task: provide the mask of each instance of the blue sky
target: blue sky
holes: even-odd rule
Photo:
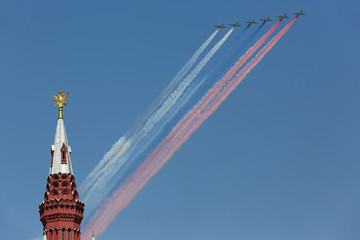
[[[69,104],[64,111],[65,122],[72,151],[73,166],[78,185],[116,141],[129,129],[163,90],[189,57],[213,31],[212,25],[279,15],[303,9],[308,15],[299,19],[290,30],[219,109],[193,135],[125,210],[99,239],[244,239],[249,240],[358,239],[360,235],[358,224],[360,218],[359,163],[360,123],[359,99],[359,20],[360,3],[356,1],[267,1],[263,0],[243,1],[75,1],[14,1],[0,1],[0,72],[1,90],[0,147],[3,170],[0,178],[1,196],[0,231],[3,239],[31,239],[42,234],[42,225],[39,219],[38,206],[43,199],[50,162],[50,147],[54,137],[57,114],[51,98],[60,87],[69,92]]]

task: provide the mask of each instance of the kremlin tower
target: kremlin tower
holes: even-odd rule
[[[71,161],[71,147],[69,146],[63,118],[63,106],[68,105],[65,101],[68,95],[63,93],[64,92],[60,89],[58,95],[53,97],[59,110],[59,115],[55,135],[54,143],[51,147],[51,159],[49,175],[47,179],[46,191],[44,197],[44,201],[39,205],[40,219],[43,225],[43,229],[44,233],[43,238],[45,240],[80,240],[80,225],[84,215],[84,203],[80,202],[78,193],[76,189],[75,178],[73,172]]]

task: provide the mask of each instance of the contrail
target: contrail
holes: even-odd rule
[[[244,57],[240,59],[238,63],[229,71],[232,75],[227,74],[224,81],[228,81],[230,78],[241,66],[261,45],[270,35],[280,23],[280,21],[276,24],[251,48],[248,51],[244,56]],[[108,192],[104,193],[106,194],[101,194],[104,189],[105,185],[106,184],[104,184],[97,188],[97,194],[92,195],[92,201],[91,201],[87,204],[87,208],[89,212],[99,204],[100,202]],[[117,181],[113,179],[114,175],[113,173],[116,171],[117,167],[113,167],[109,169],[112,170],[111,174],[109,174],[103,175],[103,181],[97,181],[100,182],[108,182],[111,180],[114,180],[110,182],[112,183],[108,183],[106,187],[106,191],[110,191]],[[117,162],[117,163],[122,164],[124,163],[128,156],[123,156]],[[89,192],[95,192],[96,189],[93,187],[92,191]]]
[[[239,58],[239,57],[243,50],[256,36],[264,26],[265,26],[266,22],[261,23],[256,29],[241,45],[235,52],[233,55],[234,57],[232,57],[222,66],[223,68],[226,67],[230,66],[234,60],[233,59],[235,56],[236,59]],[[224,69],[220,69],[222,70],[218,72],[221,73],[217,76],[222,76],[223,72],[221,71]],[[252,25],[248,25],[247,28],[251,26]]]
[[[226,50],[224,54],[215,62],[211,68],[210,72],[198,82],[192,85],[190,85],[186,91],[181,97],[172,107],[165,116],[162,121],[166,121],[167,124],[189,100],[198,89],[210,76],[213,73],[217,66],[221,64],[224,60],[226,56],[233,48],[243,34],[249,29],[250,25],[249,25],[244,29],[243,29],[229,47],[228,45]],[[249,43],[251,39],[253,39],[256,35],[261,29],[264,25],[265,24],[262,24],[256,29],[252,35],[245,40],[246,43]],[[156,130],[160,131],[164,129],[162,128],[165,128],[166,124],[164,123]],[[247,45],[245,44],[241,44],[240,49],[241,50]],[[233,55],[230,57],[232,58],[235,56]],[[156,136],[149,136],[154,138]]]
[[[281,19],[265,34],[251,47],[249,49],[228,71],[221,80],[217,82],[213,88],[208,91],[208,92],[196,106],[198,106],[198,108],[203,109],[211,100],[222,88],[223,86],[227,84],[234,75],[245,63],[261,46],[275,30],[279,25],[281,23],[282,19]],[[193,115],[191,116],[195,116],[197,115]],[[202,108],[199,107],[202,106]]]
[[[98,164],[90,173],[86,178],[81,184],[79,187],[79,191],[81,195],[85,195],[86,192],[91,185],[96,181],[98,177],[104,173],[104,168],[113,158],[115,154],[119,152],[124,152],[121,150],[127,150],[127,149],[131,144],[130,140],[126,140],[126,136],[122,136],[112,147],[104,156],[103,158]]]
[[[157,128],[158,132],[148,135],[147,141],[143,144],[139,144],[139,141],[145,137],[147,131],[144,131],[151,121],[154,124],[155,120],[150,118],[144,126],[137,134],[137,141],[135,138],[131,147],[127,146],[126,151],[119,151],[114,154],[113,161],[109,163],[106,169],[106,174],[102,174],[92,185],[83,197],[84,200],[87,204],[87,212],[91,213],[100,203],[123,176],[130,164],[127,164],[119,174],[118,170],[127,162],[130,157],[133,160],[146,149],[159,133],[161,129]],[[230,71],[231,75],[226,75],[227,82],[240,67],[260,46],[270,35],[281,22],[281,20],[271,28],[239,61]],[[202,63],[206,62],[213,54],[224,42],[227,39],[231,32],[229,31],[209,52],[203,59]],[[167,116],[169,122],[173,116]],[[182,90],[184,88],[179,85],[178,89]],[[163,121],[162,128],[166,125]],[[188,75],[191,75],[196,69],[195,69]],[[153,116],[159,116],[156,112]],[[199,64],[200,66],[203,64],[199,63]],[[151,126],[152,129],[155,126]]]
[[[192,87],[196,89],[199,88],[215,71],[216,75],[212,77],[216,79],[218,78],[218,77],[223,75],[224,73],[223,72],[227,66],[229,66],[236,57],[237,59],[239,55],[243,50],[251,41],[258,33],[264,26],[267,22],[263,22],[237,49],[237,50],[232,52],[235,52],[231,55],[226,63],[220,64],[225,58],[227,53],[230,52],[231,48],[227,49],[226,53],[224,54],[221,59],[219,59],[217,63],[219,67],[217,69],[216,67],[216,63],[201,81],[196,86]],[[241,33],[236,40],[237,41],[239,37],[249,29],[251,25],[249,23],[247,26]]]
[[[139,131],[135,132],[132,138],[126,141],[127,145],[125,147],[120,144],[115,146],[111,154],[109,154],[110,158],[102,163],[101,162],[102,168],[98,167],[99,173],[94,173],[93,177],[88,177],[89,180],[82,191],[83,199],[87,204],[87,211],[90,212],[101,202],[116,184],[116,180],[122,177],[126,171],[118,172],[121,167],[131,158],[133,160],[147,148],[160,133],[160,131],[154,132],[151,132],[158,123],[180,98],[186,89],[196,77],[203,68],[232,33],[233,29],[230,29],[215,45],[205,56],[199,63],[179,84],[176,88],[163,102],[159,107],[146,121]],[[145,137],[149,135],[150,131],[152,135],[146,139]],[[168,119],[169,122],[172,119]]]
[[[210,102],[214,100],[215,96],[217,95],[236,73],[264,43],[271,34],[272,34],[282,21],[281,18],[274,26],[255,43],[228,71],[220,81],[216,82],[213,88],[208,91],[206,95],[199,101],[199,103],[194,106],[193,110],[196,114],[187,114],[183,119],[189,123],[195,118],[198,117],[205,108]],[[183,124],[183,126],[188,126],[188,124]]]
[[[111,159],[113,159],[114,154],[118,153],[122,149],[126,149],[132,142],[127,140],[126,134],[118,140],[109,151],[105,154],[103,158],[99,163],[86,178],[80,186],[79,188],[82,194],[87,191],[90,186],[95,182],[98,176],[104,174],[104,168]],[[220,30],[215,30],[197,50],[193,55],[180,70],[173,79],[164,91],[161,96],[161,98],[155,101],[152,107],[149,108],[148,112],[154,112],[158,106],[163,100],[167,96],[168,96],[171,91],[178,83],[189,71],[199,57],[207,47],[217,34]],[[139,121],[141,125],[145,121]],[[148,113],[144,118],[149,115]]]
[[[225,88],[220,94],[216,95],[215,93],[219,88],[214,87],[212,92],[209,91],[208,99],[214,100],[204,110],[204,107],[197,107],[197,104],[184,118],[186,120],[181,123],[179,122],[177,130],[175,129],[172,136],[168,135],[169,137],[168,142],[166,147],[168,151],[161,151],[160,159],[169,159],[175,152],[190,136],[220,105],[241,82],[247,75],[273,47],[288,30],[296,20],[298,18],[296,17],[288,24],[256,55],[236,76]],[[198,118],[193,121],[188,121],[195,118],[191,116],[195,116]],[[200,113],[201,109],[203,111]]]
[[[233,30],[232,28],[209,52],[188,76],[180,84],[174,92],[172,93],[174,97],[172,98],[168,98],[164,104],[158,109],[157,113],[150,117],[145,125],[144,124],[143,130],[139,132],[140,135],[142,131],[147,133],[151,130],[151,134],[147,134],[143,136],[143,142],[136,145],[136,150],[133,151],[130,156],[124,157],[126,160],[126,165],[111,179],[111,183],[107,183],[108,193],[116,185],[119,179],[121,179],[126,172],[132,162],[149,147],[149,146],[159,135],[166,126],[175,116],[182,107],[189,101],[191,97],[197,90],[203,81],[197,84],[195,88],[190,87],[190,89],[186,90],[202,69],[216,52],[223,44],[229,37]],[[104,199],[104,196],[101,196],[101,199]],[[148,126],[150,130],[146,130]]]
[[[247,75],[261,60],[273,47],[290,28],[293,24],[298,18],[298,16],[296,16],[293,20],[288,23],[274,38],[262,49],[259,52],[253,60],[246,65],[248,65],[246,69],[244,69],[238,73],[234,80],[229,83],[225,88],[223,93],[220,96],[219,94],[215,100],[214,98],[213,104],[215,109],[213,111],[220,105],[241,82]]]
[[[190,128],[184,128],[184,124],[187,125],[191,122],[188,121],[188,116],[197,112],[197,105],[184,116],[173,129],[170,133],[156,148],[139,167],[113,194],[110,198],[106,199],[93,216],[88,224],[84,227],[84,238],[86,239],[91,237],[91,230],[94,229],[98,235],[102,234],[120,211],[127,207],[130,202],[136,195],[161,168],[191,135],[202,123],[209,116],[213,113],[216,109],[246,76],[272,48],[291,26],[297,18],[297,16],[267,44],[236,76],[229,84],[230,87],[220,93],[222,96],[214,95],[214,97],[218,96],[217,101],[213,101],[214,107],[208,107],[202,115],[197,121],[193,122]],[[213,89],[210,89],[204,98],[210,98],[213,93]],[[185,129],[185,132],[181,132],[180,129]]]
[[[144,127],[144,131],[148,132],[148,128],[149,128],[153,127],[156,122],[165,115],[166,112],[170,109],[183,93],[187,87],[194,79],[208,62],[217,51],[223,44],[233,31],[233,29],[230,29],[225,35],[207,54],[200,62],[189,74],[183,81],[181,81],[177,88],[173,91],[161,106],[156,112],[155,114],[151,116],[147,122]]]
[[[111,183],[107,183],[107,187],[110,191],[114,187],[127,171],[130,166],[129,165],[142,153],[149,147],[150,143],[152,143],[164,129],[169,122],[173,119],[178,112],[190,99],[204,81],[203,79],[195,85],[197,86],[188,85],[188,88],[180,97],[171,107],[162,118],[158,120],[152,128],[151,134],[148,134],[144,140],[146,144],[140,143],[137,147],[133,154],[129,157],[126,163],[122,167],[120,171],[111,179]],[[246,31],[246,29],[235,39],[238,40],[242,33]],[[223,39],[218,42],[223,43]],[[233,44],[230,46],[228,46],[229,50]],[[225,36],[226,39],[229,36]]]
[[[151,109],[156,109],[160,104],[166,98],[179,82],[187,74],[194,64],[201,54],[206,48],[210,43],[219,31],[219,29],[216,29],[212,35],[205,41],[193,55],[182,68],[176,75],[171,82],[167,87],[162,94],[159,101],[154,101],[159,103],[155,106],[150,108]]]
[[[219,68],[225,66],[229,66],[229,65],[233,59],[234,58],[239,54],[239,52],[243,50],[247,43],[251,41],[251,40],[261,28],[262,26],[257,29],[252,35],[245,40],[245,44],[241,44],[241,45],[236,51],[234,50],[233,49],[240,39],[242,35],[246,33],[251,26],[252,25],[247,25],[240,33],[232,43],[227,49],[224,54],[222,54],[221,58],[217,59],[217,60],[210,68],[209,72],[204,76],[200,82],[201,83],[205,81],[215,72],[216,73],[220,73]],[[227,64],[223,63],[230,52],[232,54],[231,55],[226,63]]]

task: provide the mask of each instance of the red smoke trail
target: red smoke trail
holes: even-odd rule
[[[241,82],[247,75],[262,59],[272,48],[288,30],[293,24],[296,21],[297,17],[296,17],[288,24],[262,49],[260,51],[236,76],[234,80],[229,83],[222,92],[218,95],[213,95],[215,97],[210,105],[200,114],[199,109],[195,110],[197,105],[190,111],[187,114],[176,126],[172,132],[168,136],[164,141],[166,144],[165,149],[160,150],[161,154],[160,159],[170,159],[171,157],[181,146],[190,136],[220,105]],[[192,119],[190,118],[197,118],[191,122],[187,121],[187,124],[181,121],[186,118]]]
[[[213,100],[213,104],[212,108],[217,108],[229,95],[241,82],[247,75],[262,59],[272,48],[280,39],[290,28],[297,19],[299,17],[297,16],[283,28],[264,48],[260,50],[258,54],[247,64],[245,68],[240,71],[236,76],[225,88],[223,93],[219,95]],[[208,112],[205,114],[209,114]]]
[[[275,30],[279,25],[283,19],[280,19],[274,26],[255,43],[234,65],[222,78],[222,79],[216,82],[215,86],[206,93],[199,102],[199,103],[194,106],[191,112],[187,113],[181,121],[183,122],[182,126],[187,127],[192,120],[197,116],[201,113],[201,112],[209,103],[221,90],[229,81],[234,75],[244,64],[262,45],[267,39]],[[183,129],[178,129],[173,131],[182,131]]]
[[[220,81],[216,83],[220,86],[217,87],[221,87],[225,85],[239,69],[258,49],[267,39],[274,31],[279,25],[281,23],[282,19],[281,19],[264,35],[247,51],[235,64],[225,75]],[[210,97],[210,95],[205,97],[206,98]]]
[[[177,126],[183,126],[178,129],[172,129],[176,132],[183,132],[185,128],[189,127],[192,121],[199,116],[204,109],[224,87],[234,75],[244,64],[262,45],[267,39],[275,30],[279,25],[283,19],[281,19],[265,34],[245,53],[235,64],[225,75],[221,80],[217,81],[213,88],[208,91],[202,98],[193,108],[193,109],[186,114],[181,120],[182,124],[179,123]],[[177,138],[179,136],[174,136]]]
[[[137,170],[114,192],[112,196],[105,201],[96,212],[89,222],[85,227],[84,239],[90,239],[92,229],[99,236],[105,231],[107,227],[115,218],[117,214],[127,206],[136,195],[161,168],[191,135],[217,108],[246,76],[271,49],[293,24],[297,18],[297,16],[267,44],[237,75],[235,79],[231,81],[219,95],[214,94],[216,85],[211,89],[208,92],[199,103],[205,98],[208,103],[212,100],[212,102],[198,118],[199,110],[198,104],[184,116],[173,129],[170,133],[157,147]],[[196,116],[196,121],[189,121],[189,119],[195,119]],[[193,118],[191,114],[197,114]],[[190,127],[187,126],[191,123]]]

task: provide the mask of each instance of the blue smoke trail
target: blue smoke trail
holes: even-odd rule
[[[162,94],[152,105],[147,112],[126,134],[120,138],[104,156],[102,160],[98,164],[91,172],[81,184],[78,189],[83,198],[86,202],[88,194],[93,195],[88,190],[105,174],[108,168],[112,166],[111,161],[116,158],[127,152],[131,146],[131,145],[136,144],[137,139],[133,139],[136,137],[139,138],[139,132],[144,125],[146,120],[153,114],[160,104],[164,102],[164,98],[169,95],[190,70],[196,61],[202,53],[216,36],[219,31],[217,28],[211,35],[199,48],[193,55],[186,63],[176,75]],[[133,132],[132,129],[136,129]]]
[[[155,124],[147,132],[150,134],[141,134],[143,138],[135,143],[135,144],[124,139],[125,147],[116,151],[119,154],[115,154],[114,158],[118,164],[112,165],[112,171],[116,174],[104,174],[98,183],[91,186],[88,193],[92,193],[87,200],[88,212],[90,212],[109,192],[125,174],[130,167],[133,166],[134,162],[139,155],[148,147],[148,144],[153,142],[160,132],[162,132],[167,125],[185,105],[195,93],[202,84],[208,79],[211,74],[207,74],[205,78],[198,82],[193,84],[190,84],[186,90],[178,97],[177,101],[173,101],[172,107],[168,108],[164,115],[154,121],[150,120]],[[224,66],[219,64],[224,61],[226,57],[234,48],[243,34],[251,27],[247,26],[226,49],[219,59],[214,63],[215,67]],[[260,30],[263,24],[256,29],[256,30],[245,42],[247,43],[251,41]],[[242,44],[236,54],[242,50],[247,44]],[[106,189],[102,189],[105,187],[100,182],[106,182]],[[105,179],[113,178],[110,182]],[[214,72],[214,68],[212,67],[211,73]],[[194,73],[190,74],[191,78],[196,78],[192,77]],[[122,164],[122,168],[118,167]],[[145,129],[147,124],[144,124]]]
[[[238,59],[246,46],[252,41],[264,26],[266,23],[267,22],[263,22],[263,23],[259,25],[257,29],[244,41],[233,55],[231,55],[231,56],[228,61],[227,61],[218,68],[221,68],[216,71],[215,79],[218,79],[219,77],[224,75],[225,68],[229,66],[232,66],[232,61],[233,63],[234,59]],[[211,71],[206,78],[210,76],[214,71]],[[250,23],[244,30],[244,31],[248,28],[250,27]]]
[[[166,117],[166,113],[175,105],[179,98],[183,95],[187,88],[205,66],[208,62],[228,38],[233,31],[231,28],[211,49],[198,64],[185,78],[180,81],[178,85],[152,114],[148,117],[139,131],[135,132],[134,136],[128,139],[121,139],[121,143],[114,147],[114,150],[111,150],[112,155],[109,157],[109,161],[106,162],[104,169],[97,179],[90,184],[86,182],[89,186],[84,194],[83,198],[87,205],[87,213],[91,212],[109,193],[118,182],[118,181],[124,177],[126,170],[137,158],[141,154],[152,144],[152,142],[160,133],[154,130],[159,128],[157,126],[163,122],[163,118]]]
[[[210,72],[208,72],[204,78],[206,79],[214,72],[215,72],[217,66],[219,66],[219,64],[225,60],[228,54],[235,46],[238,42],[242,36],[244,34],[245,34],[250,27],[252,25],[248,24],[240,33],[231,44],[232,45],[228,46],[224,54],[220,57],[222,58],[217,59],[217,61],[211,65],[210,70],[211,68]]]
[[[167,114],[167,115],[163,120],[167,122],[171,119],[178,113],[180,109],[184,107],[184,106],[200,87],[211,75],[217,68],[215,67],[220,67],[221,69],[216,76],[220,74],[224,75],[221,70],[231,65],[230,61],[239,55],[244,49],[259,32],[264,26],[266,22],[263,22],[254,32],[254,33],[250,35],[238,49],[235,53],[231,55],[230,60],[225,63],[227,64],[221,64],[224,60],[226,58],[226,54],[230,52],[239,40],[242,35],[249,29],[250,25],[247,26],[239,35],[235,40],[226,50],[222,57],[217,60],[209,73],[198,82],[191,85],[189,87],[174,106]],[[165,127],[166,123],[162,123],[160,131]],[[217,79],[219,78],[214,78]]]
[[[248,45],[259,32],[264,26],[266,23],[267,22],[263,22],[253,33],[247,40],[243,42],[243,43],[236,52],[236,54],[234,54],[236,57],[241,54],[241,53],[246,46],[247,45]],[[227,66],[231,64],[232,63],[228,62],[225,65]]]
[[[267,22],[263,22],[254,32],[253,34],[249,36],[249,38],[245,41],[243,43],[238,50],[234,55],[237,58],[239,58],[239,56],[242,52],[246,45],[250,43],[264,26],[266,23]],[[224,66],[224,68],[230,65],[231,64],[230,59]],[[220,71],[216,76],[218,77],[219,76],[217,75],[223,76],[224,75],[221,70],[221,75],[220,75]],[[211,105],[214,100],[214,99],[210,101],[208,105]],[[220,94],[224,89],[221,89],[219,93]],[[241,68],[236,72],[238,72],[243,68]],[[202,112],[206,110],[204,109],[203,109]],[[231,79],[228,81],[231,81],[232,77]],[[235,73],[234,76],[236,75]],[[217,77],[216,79],[218,79]]]
[[[175,116],[185,105],[195,93],[199,88],[209,77],[213,73],[217,66],[223,66],[219,64],[225,60],[228,53],[231,52],[238,42],[241,37],[250,27],[249,25],[244,29],[240,33],[230,45],[226,47],[225,53],[221,55],[221,57],[213,64],[212,64],[210,73],[209,73],[196,84],[191,84],[185,92],[181,96],[171,109],[169,109],[165,116],[161,120],[157,122],[156,126],[154,126],[153,131],[156,132],[162,132],[167,125]],[[264,24],[260,25],[254,33],[245,41],[247,43],[251,41],[261,29]],[[146,136],[145,142],[152,142],[155,137],[153,134],[148,134],[150,135]],[[246,44],[242,44],[239,50],[240,52],[246,45]],[[124,168],[123,171],[126,171],[127,168]],[[231,58],[235,58],[232,54]]]

